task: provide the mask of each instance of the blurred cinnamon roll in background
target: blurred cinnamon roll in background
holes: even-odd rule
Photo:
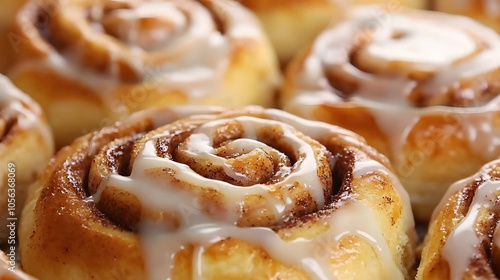
[[[285,110],[303,117],[329,122],[357,132],[366,138],[368,143],[389,157],[401,181],[410,193],[416,218],[424,221],[428,219],[434,207],[451,183],[472,174],[485,163],[500,155],[500,37],[492,30],[468,18],[434,12],[403,9],[396,13],[387,10],[383,7],[371,7],[353,9],[348,19],[330,28],[324,30],[308,49],[296,57],[288,68],[280,102]]]
[[[219,108],[170,108],[139,112],[113,126],[85,135],[60,151],[32,190],[19,233],[21,260],[25,270],[42,279],[148,279],[242,279],[250,276],[255,279],[409,279],[414,261],[415,232],[409,199],[392,170],[386,158],[367,145],[361,137],[349,131],[323,123],[305,120],[279,110],[250,107],[222,112]]]
[[[12,32],[17,35],[20,41],[15,61],[9,68],[8,74],[17,85],[41,104],[54,130],[57,146],[67,144],[76,137],[99,127],[112,124],[116,120],[142,108],[183,104],[203,104],[238,107],[250,104],[273,106],[275,88],[279,81],[279,70],[274,53],[255,16],[236,2],[227,0],[122,0],[30,1],[18,14]]]
[[[452,279],[498,279],[500,275],[500,218],[499,214],[500,194],[500,160],[494,160],[481,168],[476,174],[456,182],[451,186],[434,212],[432,221],[424,243],[417,279],[437,279],[441,280]]]
[[[500,2],[496,0],[462,0],[458,1],[454,0],[431,0],[433,6],[432,8],[438,11],[454,14],[464,15],[475,19],[490,27],[494,29],[498,32],[500,32]]]
[[[256,13],[271,41],[280,60],[283,65],[290,61],[297,52],[303,49],[327,26],[345,18],[346,12],[349,7],[362,4],[380,4],[384,5],[391,10],[398,10],[404,6],[414,8],[425,8],[427,0],[238,0],[244,5]]]
[[[36,279],[28,275],[19,269],[15,260],[13,259],[16,257],[11,257],[5,254],[4,252],[0,251],[0,280],[36,280]]]
[[[10,32],[11,26],[18,11],[27,0],[10,0],[8,1],[2,1],[0,4],[0,39],[0,73],[5,73],[6,70],[9,64],[17,53],[17,45],[19,42],[17,34],[12,33]]]
[[[0,222],[0,243],[14,244],[16,238],[17,220],[24,204],[29,185],[33,182],[52,156],[54,152],[53,139],[47,122],[39,106],[26,95],[12,85],[6,77],[0,75],[0,167]]]

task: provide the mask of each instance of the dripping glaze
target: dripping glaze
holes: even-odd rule
[[[463,218],[451,232],[444,246],[442,253],[443,257],[447,260],[450,267],[450,279],[461,279],[469,266],[471,261],[477,253],[480,245],[481,241],[476,231],[480,209],[494,209],[498,200],[498,195],[500,192],[500,181],[495,181],[486,174],[483,181],[477,188],[467,212]],[[489,163],[479,172],[452,184],[434,211],[431,220],[431,224],[435,222],[438,217],[452,197],[458,193],[471,183],[483,177],[485,170],[489,170],[489,166],[496,166],[500,164],[500,160],[496,160]],[[498,246],[498,224],[492,239],[493,246]]]
[[[50,129],[46,126],[40,125],[41,109],[34,105],[32,100],[31,100],[13,84],[7,77],[0,75],[0,101],[1,115],[4,120],[16,119],[16,125],[25,130],[37,130],[47,143],[52,143],[52,135]]]
[[[454,230],[450,233],[443,250],[443,257],[447,260],[450,267],[450,279],[462,279],[465,272],[470,262],[473,258],[481,242],[476,232],[476,224],[480,209],[485,208],[491,209],[493,207],[500,189],[500,181],[487,181],[479,186],[475,194],[472,202],[467,213],[463,219]]]
[[[133,164],[132,174],[128,177],[112,173],[107,181],[102,183],[96,193],[90,200],[96,203],[100,200],[99,193],[108,186],[118,187],[136,195],[143,205],[156,205],[162,208],[176,211],[180,204],[189,208],[180,227],[173,229],[143,220],[139,229],[142,239],[148,272],[153,279],[169,279],[174,260],[175,254],[190,244],[194,245],[192,276],[196,279],[202,279],[202,262],[203,252],[211,245],[228,238],[235,238],[263,248],[275,259],[283,263],[303,270],[315,279],[332,279],[333,274],[328,257],[315,259],[325,242],[337,242],[346,235],[358,236],[372,246],[381,259],[381,263],[387,276],[396,279],[404,279],[395,261],[372,212],[362,201],[344,201],[329,215],[320,219],[327,229],[314,239],[299,238],[287,241],[276,231],[268,227],[237,227],[241,203],[247,193],[259,193],[281,216],[287,208],[285,195],[285,205],[272,206],[277,201],[266,194],[272,186],[259,184],[248,187],[241,187],[203,177],[186,166],[158,156],[154,144],[161,135],[155,135],[139,153]],[[355,134],[319,122],[301,119],[274,109],[269,109],[263,114],[266,121],[247,116],[235,118],[245,127],[245,135],[240,139],[253,148],[262,148],[262,144],[253,140],[259,127],[270,123],[280,125],[288,142],[292,142],[293,149],[307,154],[305,158],[312,156],[310,148],[302,142],[295,139],[294,135],[286,130],[291,126],[302,132],[311,132],[314,138],[341,133],[352,137],[351,142],[356,143],[359,139]],[[148,176],[145,171],[154,168],[167,168],[177,169],[178,180],[191,180],[194,185],[219,189],[226,195],[225,200],[228,210],[222,219],[201,211],[197,199],[185,192]],[[202,158],[212,160],[211,136],[216,125],[226,119],[218,119],[213,122],[209,121],[190,134],[205,140],[200,142],[192,142],[189,146],[193,153]],[[293,170],[290,178],[301,177],[300,181],[309,182],[310,187],[305,190],[323,206],[325,199],[318,194],[323,193],[321,186],[316,183],[318,175],[315,171],[316,165],[311,162],[303,167]],[[358,178],[377,172],[391,175],[387,168],[374,160],[365,159],[353,166],[353,177]],[[394,176],[389,176],[404,204],[409,206],[409,198],[407,194]],[[409,219],[406,225],[408,234],[413,227],[413,220]],[[406,213],[411,218],[411,212]]]
[[[468,107],[457,107],[437,105],[422,107],[412,106],[407,99],[409,94],[417,85],[417,81],[401,75],[378,75],[363,71],[349,62],[346,50],[352,48],[355,43],[352,33],[359,33],[373,37],[374,42],[361,50],[358,58],[366,64],[383,68],[390,67],[393,62],[402,61],[407,70],[434,74],[420,86],[423,95],[438,96],[445,94],[446,90],[459,80],[500,71],[500,39],[495,32],[463,17],[427,14],[418,11],[384,14],[389,18],[365,16],[374,14],[372,7],[353,10],[353,18],[323,32],[315,42],[302,65],[294,86],[292,97],[283,104],[286,111],[299,112],[303,117],[314,118],[314,111],[321,106],[346,107],[359,106],[367,109],[388,141],[393,156],[400,155],[409,132],[423,117],[435,115],[454,116],[461,126],[457,132],[468,142],[471,149],[483,158],[490,158],[491,153],[498,150],[500,142],[500,131],[493,125],[500,103],[500,96],[495,96],[491,100]],[[346,99],[338,95],[329,82],[324,69],[324,65],[337,65],[342,71],[360,82],[360,87]],[[373,34],[359,28],[374,22],[378,24]],[[477,53],[477,38],[483,41],[489,47]],[[407,35],[397,41],[391,37],[396,31]],[[435,21],[446,19],[446,25],[436,25]],[[438,40],[432,39],[443,34],[447,34]],[[464,46],[459,49],[449,47],[457,45]],[[475,40],[470,34],[474,34]]]
[[[80,81],[84,86],[101,93],[100,98],[108,104],[114,103],[115,88],[123,84],[118,69],[118,62],[127,64],[145,84],[145,87],[153,86],[159,90],[180,90],[188,98],[188,103],[193,104],[210,94],[220,87],[236,42],[241,39],[262,39],[263,35],[256,21],[249,12],[225,0],[221,0],[205,6],[194,0],[173,0],[166,2],[149,0],[147,1],[122,1],[129,4],[128,9],[118,9],[114,14],[118,19],[127,23],[128,28],[122,38],[117,38],[105,33],[101,20],[105,17],[104,4],[97,4],[87,8],[80,8],[80,12],[64,13],[76,8],[69,4],[56,6],[57,10],[65,17],[71,16],[71,22],[75,22],[84,37],[72,44],[69,50],[59,52],[39,34],[36,39],[42,41],[43,46],[42,50],[46,55],[36,59],[27,60],[10,69],[10,76],[31,69],[51,69],[71,80]],[[88,43],[95,45],[108,54],[109,59],[105,73],[100,73],[78,64],[78,58],[81,54],[81,49]],[[136,41],[140,38],[139,21],[144,18],[151,18],[171,23],[173,31],[168,34],[160,34],[156,32],[147,32],[149,39],[158,43],[154,50],[145,49]],[[25,12],[21,16],[21,25],[33,26],[34,13]],[[212,17],[212,13],[224,23],[224,31],[220,31]],[[151,58],[158,58],[163,62],[151,64]],[[87,11],[91,15],[90,19],[85,17]],[[160,8],[163,12],[159,13]]]

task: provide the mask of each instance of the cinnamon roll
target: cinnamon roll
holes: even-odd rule
[[[266,106],[273,106],[275,88],[279,81],[279,70],[274,53],[255,16],[237,3],[229,0],[161,0],[96,0],[68,1],[45,0],[31,2],[22,9],[16,19],[13,31],[22,40],[16,60],[9,69],[9,75],[18,86],[38,101],[46,112],[55,133],[56,142],[59,147],[67,144],[76,137],[97,128],[109,125],[135,111],[150,107],[184,104],[203,104],[236,107],[251,104]]]
[[[281,62],[284,65],[294,57],[296,53],[306,47],[328,24],[332,24],[344,18],[346,10],[353,5],[378,3],[385,5],[388,9],[397,10],[404,6],[415,8],[424,8],[427,0],[403,0],[399,1],[389,0],[297,0],[290,1],[282,0],[238,0],[244,5],[256,13],[270,39]]]
[[[113,126],[86,135],[59,151],[30,194],[19,236],[22,265],[27,272],[42,279],[72,278],[77,279],[237,279],[249,277],[256,279],[400,279],[409,278],[413,262],[415,233],[409,199],[392,170],[386,158],[365,144],[361,137],[349,131],[323,123],[305,120],[279,110],[250,107],[222,112],[216,108],[171,108],[139,112]]]
[[[13,85],[6,77],[0,75],[0,243],[16,246],[16,231],[18,227],[18,219],[24,204],[28,187],[49,161],[54,152],[53,139],[47,122],[41,110],[37,104]]]
[[[17,53],[17,44],[19,43],[17,34],[12,33],[9,31],[14,20],[16,13],[27,0],[10,0],[8,1],[3,1],[0,5],[0,36],[3,40],[0,40],[0,73],[5,73],[9,64]]]
[[[12,259],[2,251],[0,251],[0,280],[34,280],[36,279],[28,275],[18,268],[14,257]]]
[[[458,1],[446,0],[433,0],[432,3],[435,10],[448,13],[462,15],[471,17],[494,29],[498,32],[500,32],[500,2],[493,0],[462,0]]]
[[[354,9],[347,20],[323,31],[311,47],[296,58],[288,68],[280,102],[285,110],[303,117],[320,120],[345,127],[364,136],[369,144],[388,156],[402,183],[410,193],[415,215],[419,220],[427,221],[433,209],[451,183],[472,174],[482,165],[500,155],[500,117],[499,113],[500,103],[500,38],[495,32],[468,18],[429,11],[405,9],[395,14],[383,8],[372,6]]]
[[[500,197],[500,160],[495,160],[483,166],[476,174],[458,181],[450,187],[433,214],[430,229],[426,237],[421,258],[421,263],[418,270],[417,279],[498,279],[500,275],[500,257],[499,253],[500,245],[499,209]]]

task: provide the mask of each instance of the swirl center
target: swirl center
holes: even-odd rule
[[[300,133],[291,126],[275,121],[260,119],[248,115],[210,120],[200,119],[174,123],[151,132],[135,142],[131,139],[121,153],[102,151],[94,165],[96,171],[101,166],[116,166],[101,172],[95,172],[101,179],[92,179],[90,191],[98,202],[98,207],[104,212],[113,205],[122,205],[127,208],[134,208],[130,220],[120,218],[119,223],[129,228],[135,228],[140,216],[164,223],[175,228],[188,226],[199,220],[185,219],[182,212],[184,206],[196,209],[197,219],[243,226],[269,226],[278,224],[292,217],[314,212],[328,203],[332,190],[331,153],[318,142]],[[119,173],[123,166],[114,163],[127,160],[130,172]],[[131,152],[129,157],[118,158],[127,151]]]
[[[161,49],[173,37],[187,25],[188,21],[185,14],[176,7],[174,3],[164,2],[144,2],[139,5],[131,3],[116,6],[116,3],[111,2],[110,7],[104,7],[104,13],[101,17],[97,16],[93,19],[99,21],[106,33],[129,45],[139,47],[145,50],[154,50]]]
[[[474,53],[477,46],[474,41],[467,33],[448,26],[438,26],[432,22],[424,20],[412,20],[402,17],[398,17],[394,19],[392,24],[383,24],[376,30],[371,42],[365,48],[361,48],[358,54],[357,62],[361,63],[360,68],[374,69],[382,67],[382,72],[390,72],[395,64],[407,64],[406,69],[411,69],[419,71],[435,71],[443,67],[443,65],[450,65],[462,58]]]
[[[179,146],[176,152],[176,160],[186,164],[197,173],[207,178],[225,181],[238,186],[249,186],[257,184],[263,184],[287,173],[291,166],[291,162],[288,155],[272,147],[272,143],[260,137],[253,131],[244,128],[240,122],[229,122],[227,123],[204,126],[197,130],[197,132],[189,136],[187,140]],[[207,135],[213,135],[216,130],[218,136],[211,138]],[[257,134],[265,133],[265,129]],[[272,129],[276,132],[278,128]],[[256,137],[256,139],[251,139],[251,137]]]
[[[499,89],[494,81],[498,80],[498,53],[500,42],[489,29],[465,18],[433,12],[413,11],[406,11],[396,15],[382,9],[369,7],[354,10],[350,19],[338,24],[321,34],[316,41],[307,61],[308,69],[321,69],[328,85],[337,90],[336,94],[343,98],[356,98],[389,104],[417,107],[434,106],[445,106],[468,107],[481,106],[495,97]]]

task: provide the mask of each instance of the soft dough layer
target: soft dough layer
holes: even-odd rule
[[[252,104],[264,106],[274,106],[274,89],[279,81],[278,63],[273,51],[256,18],[239,4],[228,0],[201,1],[187,0],[144,0],[138,1],[86,0],[82,1],[32,1],[21,10],[16,19],[12,32],[18,35],[21,41],[15,62],[9,67],[8,74],[16,84],[41,104],[54,131],[58,147],[68,144],[75,138],[93,130],[111,124],[133,112],[144,108],[185,104],[203,104],[236,107]]]
[[[53,138],[47,122],[39,106],[25,94],[18,89],[4,76],[0,76],[0,167],[0,213],[0,243],[7,243],[15,246],[16,230],[19,225],[18,219],[24,205],[29,185],[34,182],[54,153],[54,147]]]
[[[499,210],[498,205],[500,201],[500,160],[495,160],[485,165],[475,174],[467,178],[458,181],[451,186],[434,212],[429,231],[426,235],[420,264],[418,271],[417,279],[498,279],[500,272],[500,245]]]
[[[345,18],[347,9],[353,5],[370,4],[381,4],[392,10],[397,10],[402,7],[421,8],[426,8],[426,0],[401,0],[397,1],[391,0],[240,0],[238,1],[256,13],[269,37],[280,60],[283,65],[290,61],[297,53],[303,49],[327,26]]]
[[[21,42],[19,34],[11,31],[11,27],[14,21],[16,15],[19,10],[27,0],[10,0],[8,1],[4,1],[1,3],[0,16],[0,37],[2,38],[0,41],[0,73],[4,74],[7,70],[8,65],[12,62],[13,58],[17,55],[18,46]]]
[[[239,279],[251,276],[256,279],[410,279],[414,262],[415,229],[408,196],[393,173],[386,158],[367,145],[358,135],[334,126],[302,119],[279,110],[251,107],[223,112],[216,108],[177,108],[143,111],[115,125],[84,136],[60,151],[32,190],[20,230],[21,260],[26,271],[42,279]]]
[[[495,32],[468,18],[427,11],[402,9],[395,13],[383,7],[363,7],[352,10],[348,19],[322,32],[309,49],[297,56],[288,68],[281,98],[281,104],[285,110],[303,117],[320,120],[345,127],[364,136],[371,145],[389,157],[401,181],[409,192],[417,219],[426,221],[448,186],[454,181],[472,174],[482,165],[500,155],[500,117],[498,110],[500,103],[500,37]]]
[[[9,256],[8,256],[2,251],[0,251],[0,280],[36,280],[36,279],[26,274],[22,271],[15,265],[16,261],[11,261]]]

